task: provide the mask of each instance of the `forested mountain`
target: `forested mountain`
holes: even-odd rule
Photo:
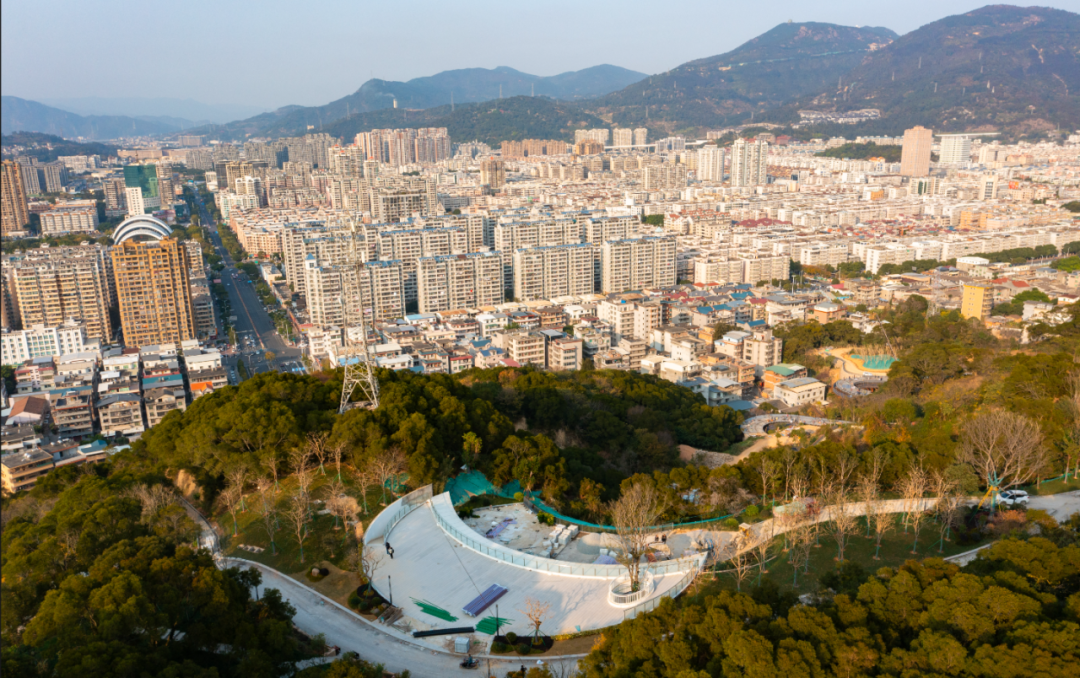
[[[181,121],[168,122],[157,119],[150,120],[124,116],[82,116],[45,105],[38,102],[5,95],[0,102],[0,129],[4,135],[16,132],[37,132],[66,137],[83,137],[91,139],[110,139],[124,137],[164,134],[181,130]]]
[[[1074,129],[1080,121],[1080,14],[1040,7],[989,6],[971,12],[939,19],[899,38],[885,48],[865,55],[860,64],[847,73],[839,87],[833,86],[799,102],[797,107],[827,110],[879,108],[891,129],[899,131],[919,123],[943,131],[1011,129],[1021,131],[1053,129],[1057,125]]]
[[[584,104],[591,111],[620,125],[636,126],[646,124],[652,127],[672,131],[700,127],[713,127],[749,118],[752,111],[761,112],[807,94],[820,92],[861,62],[866,56],[884,47],[898,36],[887,28],[854,27],[812,22],[782,24],[727,53],[689,62],[667,72],[649,77],[624,89]]]
[[[444,115],[442,107],[449,111],[451,103],[458,105],[533,95],[558,100],[573,100],[594,97],[619,89],[646,76],[637,72],[610,65],[601,65],[548,77],[530,75],[508,67],[459,69],[402,82],[373,79],[366,82],[354,93],[325,105],[308,107],[289,106],[244,120],[235,121],[220,128],[213,128],[216,134],[240,138],[244,135],[288,136],[302,134],[311,126],[319,129],[364,113],[378,113],[377,117],[369,119],[397,121],[394,115],[405,117],[404,108],[418,116],[437,117]],[[418,126],[414,124],[387,124],[396,127]],[[522,119],[520,128],[530,121]]]

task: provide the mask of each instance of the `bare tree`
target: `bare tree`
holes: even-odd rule
[[[364,469],[354,468],[354,472],[361,494],[361,498],[364,513],[367,514],[369,510],[366,500],[366,492],[373,479],[373,475],[370,470]]]
[[[240,512],[246,511],[246,507],[244,501],[244,489],[246,481],[247,473],[246,467],[242,465],[238,465],[226,474],[228,484],[236,486],[239,490],[240,506]]]
[[[527,617],[534,628],[533,634],[534,644],[538,642],[540,637],[540,629],[543,622],[548,615],[550,607],[550,603],[542,602],[530,597],[526,597],[524,610],[517,610]]]
[[[916,553],[919,534],[926,515],[926,503],[925,496],[929,488],[929,478],[926,472],[917,464],[912,466],[901,482],[901,486],[907,524],[913,528],[914,538],[912,553]]]
[[[790,531],[788,555],[788,561],[793,570],[793,587],[798,587],[797,578],[800,567],[807,569],[814,539],[814,529],[813,524],[806,521],[804,516]]]
[[[765,454],[761,452],[754,468],[761,480],[762,486],[762,506],[765,507],[770,488],[774,488],[776,476],[779,470],[779,465]]]
[[[283,516],[290,527],[292,529],[300,550],[300,562],[304,564],[304,556],[303,545],[307,535],[307,524],[309,519],[308,510],[308,503],[306,497],[299,492],[290,497],[289,502],[283,512]]]
[[[732,555],[728,562],[731,566],[731,573],[736,582],[737,587],[737,591],[741,591],[741,584],[748,579],[753,567],[752,550],[752,543],[750,535],[745,533],[739,532],[733,540],[733,550]]]
[[[857,524],[857,517],[848,502],[848,497],[837,488],[828,495],[827,522],[824,527],[834,539],[838,547],[837,556],[837,562],[844,562],[846,547],[851,534],[855,531]]]
[[[984,480],[991,495],[991,506],[994,507],[994,495],[1002,490],[1029,482],[1045,464],[1046,455],[1041,428],[1035,421],[1023,415],[1000,409],[991,409],[973,416],[963,428],[960,460],[971,465]]]
[[[366,545],[360,540],[356,545],[356,549],[350,552],[347,559],[349,566],[363,579],[363,583],[371,584],[374,580],[378,569],[384,564],[385,554],[373,546]]]
[[[939,553],[943,552],[944,541],[950,537],[951,530],[957,523],[966,499],[960,491],[957,482],[947,477],[942,472],[936,471],[932,478],[932,491],[936,498],[935,511],[935,516],[938,522],[939,538]]]
[[[613,523],[622,549],[616,560],[627,569],[632,592],[640,589],[640,562],[648,550],[649,534],[652,527],[656,525],[663,512],[662,499],[651,484],[639,482],[631,486],[610,508]]]
[[[845,497],[849,494],[851,479],[858,465],[858,461],[853,453],[845,449],[838,454],[835,465],[833,481],[837,486],[839,493]]]
[[[319,470],[322,475],[326,475],[324,466],[328,455],[328,444],[329,434],[326,432],[310,432],[307,437],[306,446],[307,454],[309,459],[313,459],[318,462]]]
[[[784,493],[785,502],[791,497],[791,483],[797,468],[798,460],[798,454],[792,447],[784,447],[781,452],[781,463],[783,467]]]
[[[382,493],[382,504],[386,505],[386,498],[385,494],[386,484],[392,480],[396,481],[397,476],[406,469],[406,458],[404,452],[397,446],[392,446],[383,450],[373,457],[370,463],[370,469],[379,482]]]
[[[276,555],[276,544],[274,536],[278,528],[277,511],[278,489],[272,478],[259,478],[257,482],[257,487],[260,497],[259,514],[272,547],[272,554]]]
[[[880,489],[876,479],[873,477],[872,473],[868,473],[860,478],[856,489],[859,499],[863,502],[864,515],[867,531],[866,535],[868,539],[871,536],[873,517],[876,512],[882,508],[879,500],[880,494]]]
[[[234,529],[233,536],[238,536],[238,530],[237,515],[240,510],[240,506],[242,491],[240,487],[230,481],[219,495],[219,499],[226,509],[231,514],[234,524]]]
[[[280,460],[275,450],[271,450],[270,453],[263,457],[260,461],[261,465],[270,473],[274,483],[275,488],[279,488],[279,474]]]
[[[771,520],[767,522],[769,526],[768,535],[764,534],[765,530],[764,523],[759,524],[760,533],[756,536],[757,540],[754,545],[754,550],[757,556],[758,572],[758,581],[760,581],[761,577],[769,571],[767,567],[769,556],[774,547],[773,537],[775,528],[775,521]]]
[[[144,523],[149,521],[161,509],[176,502],[175,490],[161,484],[151,485],[140,484],[125,491],[124,495],[137,499],[140,503],[142,508],[141,519]]]
[[[329,455],[335,466],[336,470],[336,477],[339,482],[342,482],[341,473],[341,465],[346,445],[343,443],[336,443],[329,447]]]
[[[349,518],[355,515],[355,508],[356,504],[355,499],[347,495],[343,484],[335,479],[329,483],[326,489],[326,506],[328,510],[335,519],[335,524],[334,529],[337,529],[338,520],[340,519],[343,528],[347,528]]]
[[[874,559],[878,560],[883,539],[886,534],[895,528],[895,520],[893,514],[888,512],[879,506],[875,512],[873,518],[873,525],[875,544],[875,552]]]

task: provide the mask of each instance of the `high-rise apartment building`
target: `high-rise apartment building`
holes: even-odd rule
[[[562,296],[593,294],[595,290],[600,250],[592,243],[579,243],[550,247],[520,249],[513,252],[514,297],[518,301],[529,301],[537,299],[549,299]]]
[[[156,168],[161,209],[171,209],[175,197],[173,183],[173,175],[171,165],[167,163],[158,163]]]
[[[990,316],[992,305],[993,296],[991,283],[964,283],[961,304],[961,315],[966,319],[975,318],[983,321]]]
[[[29,159],[21,159],[17,161],[18,166],[23,183],[24,191],[27,196],[42,194],[36,167],[37,160],[33,158]]]
[[[767,163],[768,143],[760,140],[751,141],[744,139],[738,139],[733,143],[731,163],[731,187],[745,187],[763,185],[767,183]]]
[[[148,164],[146,165],[128,165],[124,167],[125,191],[129,215],[135,215],[144,214],[148,210],[152,211],[161,208],[161,202],[157,169],[155,165]]]
[[[505,296],[503,253],[498,252],[478,252],[466,254],[458,254],[419,258],[417,262],[417,277],[419,309],[421,313],[492,306],[503,303]]]
[[[971,149],[972,141],[970,136],[962,134],[948,134],[940,136],[942,140],[939,161],[941,165],[957,167],[960,166],[965,166],[970,163]]]
[[[648,165],[643,172],[643,188],[648,191],[679,189],[686,187],[687,183],[687,169],[686,165],[667,162],[660,165]]]
[[[901,167],[901,176],[922,177],[929,175],[933,137],[932,130],[919,126],[905,130],[902,144]]]
[[[115,297],[112,280],[111,263],[105,248],[99,246],[43,248],[26,252],[21,258],[11,258],[3,264],[9,270],[19,314],[24,328],[39,325],[57,328],[73,318],[85,323],[87,335],[110,343],[113,338],[113,329],[109,311]]]
[[[613,130],[613,146],[618,147],[627,147],[633,145],[634,141],[634,131],[628,128],[617,128]]]
[[[575,136],[574,141],[575,145],[587,140],[593,141],[597,143],[601,146],[607,146],[610,132],[607,128],[598,128],[596,129],[580,129],[575,131]]]
[[[124,344],[133,347],[174,343],[196,338],[195,320],[191,296],[188,251],[180,242],[172,238],[165,238],[160,241],[138,242],[127,240],[112,248],[112,259]]]
[[[601,248],[601,288],[604,293],[615,293],[646,288],[673,286],[676,282],[676,241],[674,237],[647,237],[604,242]]]
[[[402,261],[378,261],[365,263],[361,268],[361,288],[357,287],[356,266],[349,264],[320,264],[312,254],[306,258],[304,271],[306,303],[311,323],[321,328],[342,327],[359,322],[360,303],[359,294],[363,295],[364,316],[369,320],[382,320],[403,317],[405,310],[404,273]]]
[[[698,151],[696,177],[700,181],[722,182],[725,174],[725,149],[715,146],[708,145],[703,147]]]
[[[634,138],[634,146],[645,146],[647,143],[647,138],[648,132],[647,128],[636,128],[633,130]]]
[[[102,181],[105,199],[106,218],[114,218],[120,216],[126,213],[126,187],[123,179],[115,178],[112,178]]]
[[[505,185],[505,169],[502,161],[494,159],[488,159],[480,163],[480,184],[489,186],[493,190],[497,190],[501,188]]]
[[[47,193],[58,193],[63,191],[63,186],[67,177],[67,168],[59,162],[51,162],[53,163],[40,164],[36,166],[39,184],[42,189]]]
[[[23,230],[29,223],[28,203],[19,165],[9,160],[4,160],[0,166],[0,209],[2,213],[2,228],[0,228],[0,235],[6,236],[11,233]]]

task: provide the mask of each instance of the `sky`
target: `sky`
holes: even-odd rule
[[[607,63],[651,74],[662,72],[693,59],[721,54],[787,20],[888,27],[901,35],[937,19],[975,9],[989,3],[958,0],[757,0],[753,2],[722,0],[547,0],[543,2],[412,0],[326,0],[237,2],[233,0],[186,0],[180,3],[120,0],[4,0],[0,5],[0,92],[29,99],[89,97],[185,97],[209,104],[247,104],[270,109],[289,104],[320,105],[354,92],[368,79],[405,80],[456,68],[509,66],[541,77]],[[1040,0],[1041,5],[1077,11],[1077,0]]]

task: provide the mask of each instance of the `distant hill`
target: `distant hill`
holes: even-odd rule
[[[43,162],[50,162],[60,156],[81,155],[98,155],[103,157],[116,156],[117,146],[104,144],[94,142],[84,143],[70,141],[54,135],[30,132],[17,132],[9,135],[5,133],[0,139],[0,144],[6,149],[17,145],[24,148],[18,154],[34,157]]]
[[[999,5],[945,18],[926,25],[869,54],[844,77],[842,87],[832,86],[796,104],[821,110],[846,110],[872,107],[882,109],[883,118],[874,128],[895,132],[919,123],[941,131],[988,130],[1039,131],[1060,126],[1075,129],[1080,123],[1080,15],[1056,9]]]
[[[548,77],[533,76],[504,66],[493,69],[476,68],[445,71],[435,75],[401,82],[374,79],[366,82],[354,93],[325,105],[311,107],[289,106],[216,128],[214,133],[225,138],[237,138],[249,135],[287,136],[306,133],[308,126],[318,129],[358,114],[394,108],[395,100],[399,109],[428,109],[450,104],[463,104],[494,100],[530,94],[564,100],[578,100],[599,96],[618,89],[647,76],[641,73],[610,65],[602,65]]]
[[[501,141],[531,138],[572,140],[575,129],[605,126],[604,122],[572,105],[543,97],[516,96],[499,100],[454,106],[454,111],[449,105],[418,111],[400,109],[388,109],[355,115],[327,126],[322,130],[349,143],[357,133],[377,128],[447,127],[453,142],[477,140],[496,145]]]
[[[124,116],[82,116],[33,101],[13,96],[3,96],[0,102],[0,132],[7,134],[20,131],[45,133],[65,137],[82,137],[92,139],[112,139],[127,136],[157,135],[177,131],[180,126],[159,120],[149,120]]]
[[[40,99],[41,103],[81,115],[119,115],[140,118],[175,118],[178,124],[190,126],[208,123],[220,124],[257,115],[268,110],[264,107],[242,104],[206,104],[189,98],[184,99],[161,97],[154,98],[138,97],[78,97],[74,98],[56,98]]]
[[[667,72],[649,77],[618,91],[583,104],[590,112],[621,125],[636,126],[644,124],[669,131],[692,130],[748,120],[752,111],[763,111],[804,95],[818,93],[856,66],[866,57],[892,42],[898,36],[890,29],[867,27],[859,28],[822,23],[784,23],[727,53],[689,62]]]

